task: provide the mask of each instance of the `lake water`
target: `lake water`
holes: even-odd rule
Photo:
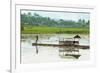
[[[76,61],[80,61],[89,60],[90,56],[90,54],[89,49],[84,49],[86,50],[80,49],[79,48],[79,53],[82,55],[77,59],[73,57],[69,57],[63,58],[58,54],[60,54],[59,50],[62,49],[66,48],[65,47],[61,47],[45,46],[37,46],[38,51],[38,55],[36,52],[36,46],[31,46],[33,45],[31,44],[36,42],[36,35],[37,35],[39,36],[38,43],[53,44],[59,44],[59,40],[62,40],[64,38],[72,38],[76,35],[74,34],[22,34],[21,37],[22,37],[21,40],[21,63],[25,64],[34,63],[38,63],[53,62],[61,62]],[[79,44],[82,45],[89,45],[89,35],[82,35],[80,34],[81,37],[80,42]]]

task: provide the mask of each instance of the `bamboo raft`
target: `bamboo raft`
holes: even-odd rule
[[[47,46],[60,47],[73,47],[83,49],[89,49],[90,47],[91,46],[85,45],[72,45],[60,44],[49,44],[37,43],[32,43],[32,46]]]

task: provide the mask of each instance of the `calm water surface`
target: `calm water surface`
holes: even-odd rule
[[[46,46],[37,46],[38,50],[38,55],[36,52],[36,46],[32,46],[32,43],[35,43],[36,39],[36,37],[34,36],[38,35],[39,37],[38,43],[42,43],[53,44],[59,44],[59,40],[62,40],[64,38],[72,38],[76,35],[74,34],[51,34],[53,35],[49,34],[22,34],[21,43],[21,59],[22,63],[26,64],[27,63],[39,63],[43,62],[41,63],[46,62],[63,62],[74,61],[78,61],[89,60],[90,56],[90,54],[89,49],[84,50],[80,49],[79,52],[81,55],[79,58],[80,59],[77,59],[73,57],[63,58],[59,56],[59,49],[64,49],[63,47],[59,48],[60,47],[54,47],[50,46],[52,47]],[[80,35],[81,37],[80,41],[80,45],[89,45],[89,35]]]

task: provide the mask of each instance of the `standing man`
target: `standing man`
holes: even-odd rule
[[[36,35],[36,52],[38,55],[38,49],[37,45],[38,39],[38,35]]]
[[[38,41],[38,35],[36,35],[36,45]]]

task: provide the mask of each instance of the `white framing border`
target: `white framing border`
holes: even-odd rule
[[[45,65],[43,64],[45,63],[41,64],[36,64],[36,65],[34,68],[32,65],[20,65],[18,62],[19,58],[18,60],[18,56],[20,56],[20,54],[18,54],[18,51],[16,54],[15,49],[16,51],[15,47],[17,46],[16,43],[16,38],[19,38],[19,36],[16,36],[16,31],[19,32],[18,28],[21,26],[18,26],[16,29],[15,25],[12,25],[13,24],[19,23],[18,24],[20,23],[18,22],[16,22],[16,18],[17,20],[16,15],[16,10],[17,12],[16,7],[18,5],[22,5],[23,7],[23,4],[14,4],[14,6],[13,8],[12,6],[11,12],[12,14],[11,15],[11,38],[12,36],[11,41],[11,72],[14,72],[22,70],[22,71],[26,70],[24,71],[30,71],[34,69],[34,70],[41,69],[39,70],[44,69],[50,69],[48,68],[54,69],[52,68],[56,69],[57,66],[57,70],[58,69],[62,68],[67,67],[65,68],[72,67],[70,68],[74,67],[75,69],[76,65],[78,66],[76,67],[80,67],[81,66],[79,65],[83,63],[81,62],[80,62],[77,64],[77,62],[71,63],[73,62],[70,62],[66,64],[65,65],[65,61],[64,63],[59,63],[59,66],[58,63],[49,63]],[[84,67],[90,66],[94,66],[95,64],[95,52],[94,48],[96,48],[95,44],[94,46],[95,42],[93,39],[95,39],[95,26],[92,24],[95,24],[95,17],[94,19],[95,15],[95,10],[92,6],[92,8],[89,8],[85,6],[83,8],[82,6],[82,11],[84,9],[91,10],[91,15],[92,14],[90,18],[90,20],[92,20],[90,24],[91,24],[90,27],[90,32],[91,30],[90,34],[91,38],[90,39],[90,44],[92,49],[93,47],[93,50],[91,50],[91,54],[92,60],[88,62],[84,62],[83,65],[81,65],[83,67],[86,66]],[[29,5],[25,4],[25,5],[30,6],[40,6],[40,9],[42,6],[46,6],[44,5]],[[60,6],[48,6],[46,7],[52,7],[50,8],[54,7],[52,8],[57,7],[58,7],[59,10]],[[66,8],[65,9],[70,7],[71,6],[63,6],[65,7],[61,6],[61,10],[62,8]],[[76,6],[70,8],[74,9],[72,8],[75,8],[81,9],[81,7],[78,7],[75,5]],[[17,66],[15,68],[15,65],[19,65]],[[89,12],[90,12],[90,11],[86,11]],[[17,43],[19,42],[18,40]],[[13,4],[11,5],[13,6]],[[22,67],[24,66],[24,68]],[[30,68],[27,68],[28,67]]]

